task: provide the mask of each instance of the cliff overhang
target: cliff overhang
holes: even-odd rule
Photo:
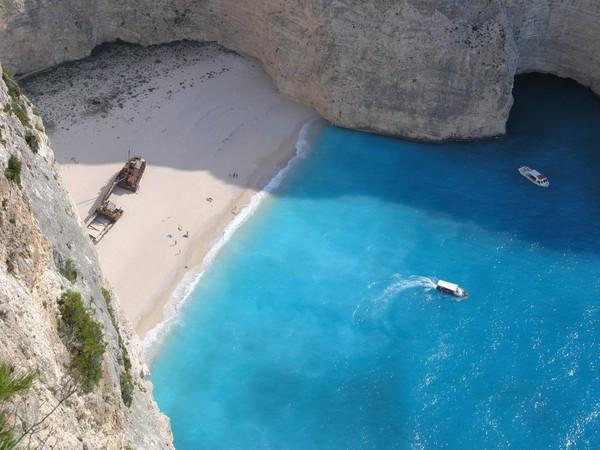
[[[95,1],[69,0],[30,2],[4,0],[0,8],[0,59],[15,72],[28,72],[86,56],[97,45],[119,39],[144,45],[163,43],[178,40],[216,41],[226,47],[259,60],[282,93],[313,108],[336,125],[423,140],[471,139],[503,134],[512,102],[513,79],[516,73],[539,71],[572,78],[600,93],[600,3],[590,0],[492,0],[484,2],[464,2],[460,0],[401,0],[396,2],[349,0],[287,2],[280,0],[255,0]]]

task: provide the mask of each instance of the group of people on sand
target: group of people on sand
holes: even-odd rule
[[[189,238],[189,231],[186,230],[182,235],[183,238]],[[178,245],[178,241],[176,238],[170,246],[171,247],[175,247]],[[173,235],[169,233],[165,236],[169,239],[173,238]],[[178,231],[181,232],[183,231],[183,227],[180,225],[178,225]],[[181,249],[174,255],[176,256],[181,255],[182,252]]]

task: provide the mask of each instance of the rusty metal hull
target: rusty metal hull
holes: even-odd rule
[[[139,184],[145,170],[146,164],[145,160],[140,157],[133,157],[128,160],[112,181],[100,201],[100,206],[97,207],[86,225],[90,237],[94,244],[97,244],[123,215],[123,210],[109,200],[115,188],[118,186],[136,193],[140,185]]]
[[[135,192],[139,189],[139,184],[144,173],[146,166],[145,160],[140,157],[134,157],[129,159],[119,173],[117,177],[119,187]]]

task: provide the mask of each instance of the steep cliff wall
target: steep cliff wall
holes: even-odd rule
[[[22,431],[21,425],[30,426],[61,404],[35,431],[31,442],[27,440],[21,444],[36,447],[44,440],[49,447],[69,449],[167,449],[172,447],[168,421],[160,413],[152,398],[152,386],[141,377],[144,371],[139,342],[126,320],[120,320],[116,299],[107,301],[101,290],[107,287],[101,273],[94,249],[82,232],[74,209],[62,185],[41,120],[27,99],[8,81],[11,90],[0,78],[0,362],[9,364],[18,371],[31,370],[39,373],[31,391],[10,408],[10,423]],[[74,376],[72,348],[60,327],[59,297],[67,290],[78,291],[94,319],[100,323],[106,348],[101,363],[101,380],[91,393],[84,393]],[[65,402],[59,403],[73,387],[77,390]],[[70,274],[64,270],[67,264],[72,268]],[[20,161],[20,173],[14,169]],[[123,375],[129,373],[124,385]]]
[[[259,0],[36,0],[1,0],[0,8],[0,56],[14,71],[27,72],[85,56],[98,44],[119,39],[142,44],[160,43],[178,39],[215,40],[227,47],[259,59],[282,92],[290,97],[313,107],[329,120],[339,125],[423,139],[475,138],[503,133],[512,101],[512,85],[515,72],[540,71],[571,77],[600,92],[600,3],[595,0],[480,0],[468,2],[460,0]]]
[[[538,71],[555,74],[559,76],[572,78],[600,94],[600,3],[596,0],[539,0],[535,1],[509,0],[507,8],[519,54],[517,73]]]

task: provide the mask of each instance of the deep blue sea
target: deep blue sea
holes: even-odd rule
[[[600,448],[600,100],[589,91],[569,81],[540,75],[518,77],[507,137],[475,143],[423,144],[326,127],[309,157],[300,161],[277,191],[225,246],[192,294],[154,362],[152,379],[160,407],[171,419],[177,449],[363,449]],[[460,302],[430,288],[438,278],[460,283],[472,294]],[[549,189],[538,188],[516,172],[522,164],[539,169],[551,179]]]

